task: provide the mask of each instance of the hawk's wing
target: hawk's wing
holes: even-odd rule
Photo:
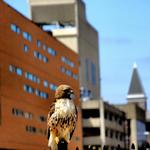
[[[49,122],[51,117],[55,110],[55,103],[52,103],[50,106],[50,110],[47,117],[47,136],[48,140],[50,136],[50,129]]]
[[[72,137],[75,129],[77,120],[78,118],[78,113],[76,105],[75,107],[75,115],[76,123],[75,121],[74,127],[70,134],[70,141]]]

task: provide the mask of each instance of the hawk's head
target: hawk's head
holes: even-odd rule
[[[73,89],[68,85],[63,84],[59,86],[58,87],[56,90],[55,95],[55,99],[59,99],[66,98],[71,100],[73,98],[74,94]]]

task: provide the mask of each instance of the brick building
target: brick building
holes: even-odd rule
[[[75,133],[69,146],[69,150],[78,146],[80,150],[82,149],[82,138],[81,119],[80,110],[79,93],[78,64],[78,55],[67,47],[58,41],[49,33],[44,32],[44,31],[31,21],[2,1],[0,1],[0,149],[47,149],[46,124],[46,120],[49,106],[53,99],[55,90],[57,86],[63,83],[71,85],[75,92],[77,100],[75,102],[78,107],[79,113],[77,128]]]

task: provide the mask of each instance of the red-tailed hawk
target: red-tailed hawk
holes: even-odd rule
[[[55,96],[55,102],[51,104],[49,113],[48,114],[47,122],[48,140],[48,147],[52,148],[50,149],[53,150],[57,150],[58,148],[57,146],[60,140],[64,139],[67,143],[69,143],[74,132],[77,120],[77,109],[75,105],[74,104],[73,98],[74,94],[73,90],[70,86],[66,85],[61,85],[56,89]]]

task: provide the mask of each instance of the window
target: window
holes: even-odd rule
[[[40,60],[42,60],[42,54],[38,52],[37,53],[37,58]]]
[[[11,65],[9,65],[9,71],[11,72],[15,72],[15,67]]]
[[[63,67],[61,67],[61,72],[64,73],[65,73],[65,70],[67,70]]]
[[[110,138],[113,138],[113,130],[110,130]]]
[[[119,121],[119,125],[122,125],[123,121],[123,120],[120,116]]]
[[[92,84],[95,85],[96,85],[96,69],[95,64],[91,63],[91,76]]]
[[[23,117],[24,116],[24,112],[22,110],[14,108],[12,108],[12,113],[13,115]]]
[[[80,90],[80,96],[83,101],[87,101],[86,100],[92,99],[92,94],[91,90],[83,87],[81,87]]]
[[[21,32],[21,29],[15,24],[11,24],[11,29],[12,31],[17,33],[18,34],[22,33]]]
[[[27,32],[23,32],[23,35],[24,39],[25,39],[31,42],[32,40],[32,36]]]
[[[67,58],[63,56],[61,57],[61,61],[73,68],[75,66],[74,63]]]
[[[40,48],[41,46],[41,41],[39,40],[37,40],[37,47]]]
[[[43,56],[43,61],[46,63],[48,63],[48,58],[45,56]]]
[[[108,137],[108,129],[106,129],[105,132],[105,136]]]
[[[32,94],[34,93],[34,88],[33,88],[30,86],[25,84],[24,87],[24,91],[25,91]]]
[[[53,56],[57,55],[56,54],[56,51],[51,48],[48,48],[48,53]]]
[[[77,74],[73,74],[73,78],[76,80],[78,80],[78,75]]]
[[[32,81],[33,81],[33,75],[31,73],[27,72],[26,71],[25,76],[26,78]]]
[[[9,65],[9,71],[12,72],[13,72],[20,76],[24,73],[23,72],[21,68],[11,65]]]
[[[83,109],[82,112],[82,116],[84,119],[95,118],[99,118],[100,117],[100,113],[99,109]]]
[[[28,52],[29,48],[28,45],[24,44],[23,50],[24,52]]]
[[[48,58],[45,56],[44,56],[39,52],[34,51],[34,57],[38,58],[39,60],[43,60],[43,62],[48,63]]]
[[[73,73],[69,70],[66,70],[66,74],[69,76],[73,75],[71,74]]]
[[[123,135],[124,134],[120,133],[120,141],[124,140],[123,139]]]
[[[115,134],[116,139],[118,139],[119,134],[117,130]]]
[[[40,122],[46,122],[47,120],[48,119],[44,116],[39,116],[38,119]]]
[[[43,50],[46,50],[47,48],[47,47],[44,43],[43,45]]]
[[[109,114],[109,120],[112,121],[112,116],[113,116],[111,112]]]
[[[89,127],[84,127],[83,130],[83,136],[85,137],[96,136],[100,136],[100,128],[96,127],[91,128]]]
[[[115,117],[115,122],[119,121],[118,120],[118,116],[116,114],[115,116],[114,119]]]
[[[66,67],[61,67],[60,70],[61,72],[66,74],[66,75],[70,76],[76,80],[78,80],[78,75],[72,73],[72,71],[65,68]]]
[[[45,79],[43,83],[44,87],[48,87],[48,81],[46,80]]]
[[[109,116],[108,112],[105,111],[104,114],[105,119],[108,119],[108,114]]]
[[[48,99],[48,93],[41,91],[38,89],[36,89],[35,93],[37,94],[35,95],[44,99]]]
[[[39,84],[40,82],[39,76],[38,78],[36,75],[35,75],[29,72],[26,72],[25,74],[25,78],[26,78],[34,82]]]
[[[32,126],[28,126],[27,124],[26,129],[26,131],[32,133],[36,133],[36,128]]]
[[[57,87],[55,84],[51,83],[50,85],[50,89],[54,91],[58,88]]]
[[[16,74],[20,76],[22,75],[22,69],[20,68],[16,68]]]
[[[32,119],[33,117],[32,113],[28,112],[25,112],[24,115],[25,118],[28,119]]]
[[[40,92],[37,88],[36,91],[36,96],[40,96]]]

